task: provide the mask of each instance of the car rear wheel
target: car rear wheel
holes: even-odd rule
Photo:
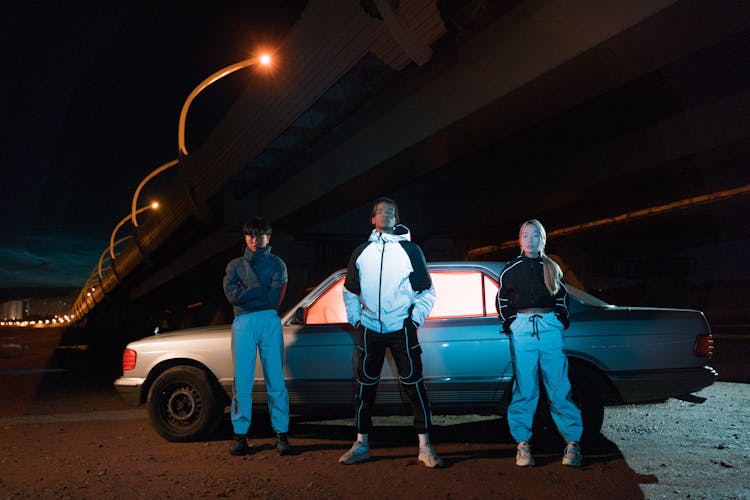
[[[580,410],[583,422],[583,429],[582,442],[585,444],[595,442],[600,436],[604,418],[604,405],[600,396],[597,383],[599,375],[589,368],[576,366],[572,366],[569,375],[572,387],[572,396],[574,401]]]
[[[580,440],[585,444],[593,444],[599,439],[604,421],[604,405],[598,391],[598,374],[593,370],[585,366],[571,365],[568,374],[573,391],[573,400],[581,414],[583,422],[583,434]],[[539,402],[534,419],[534,435],[547,431],[557,434],[557,427],[550,413],[549,404],[543,385],[540,379]]]
[[[584,444],[590,444],[596,442],[600,435],[604,417],[604,406],[598,390],[598,374],[593,370],[585,366],[571,365],[569,371],[569,377],[572,388],[572,398],[581,413],[583,425],[583,432],[581,440]],[[551,416],[548,399],[544,392],[544,388],[540,380],[540,398],[534,422],[535,432],[545,430],[556,431],[556,426]]]
[[[159,435],[170,441],[192,441],[212,435],[220,424],[223,408],[214,386],[205,371],[192,366],[180,366],[168,369],[155,380],[149,392],[147,400],[147,408],[152,425]]]

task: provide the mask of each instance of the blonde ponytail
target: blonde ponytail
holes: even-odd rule
[[[560,288],[560,281],[562,277],[562,271],[559,265],[554,261],[548,257],[542,251],[541,256],[543,260],[543,272],[545,285],[551,295],[555,296],[558,292]]]

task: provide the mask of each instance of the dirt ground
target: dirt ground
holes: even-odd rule
[[[693,401],[670,400],[665,403],[607,408],[602,439],[584,449],[585,466],[576,470],[560,465],[562,445],[554,435],[539,436],[534,445],[537,467],[521,469],[514,465],[515,446],[501,437],[499,419],[475,416],[435,418],[434,444],[448,467],[432,471],[416,461],[416,440],[407,417],[380,418],[371,437],[374,461],[349,467],[338,464],[337,459],[351,444],[353,431],[349,420],[311,421],[295,417],[291,426],[293,454],[279,458],[274,451],[272,435],[260,425],[251,441],[255,451],[247,457],[232,457],[227,452],[232,429],[227,421],[213,441],[190,443],[169,443],[157,435],[150,426],[144,409],[126,406],[112,388],[110,375],[94,377],[85,370],[55,371],[58,333],[0,332],[0,440],[0,498],[402,498],[708,498],[749,498],[750,492],[745,476],[750,464],[750,389],[746,350],[731,348],[727,359],[739,361],[728,370],[737,383],[720,382],[698,393]],[[747,339],[731,341],[747,347]]]

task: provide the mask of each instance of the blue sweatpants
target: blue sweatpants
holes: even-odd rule
[[[582,430],[582,420],[579,410],[571,398],[571,386],[568,376],[568,362],[563,350],[563,326],[552,312],[537,314],[519,313],[511,325],[511,346],[515,377],[511,402],[508,408],[507,417],[511,434],[516,442],[527,441],[531,438],[533,421],[539,397],[539,370],[550,404],[551,415],[562,437],[567,441],[580,441]]]
[[[283,373],[283,357],[284,349],[283,336],[279,316],[275,310],[264,310],[245,314],[235,317],[232,326],[232,353],[234,364],[234,392],[231,407],[231,418],[235,434],[246,435],[251,425],[252,409],[252,393],[255,380],[256,356],[259,352],[263,372],[272,427],[278,433],[288,432],[289,418],[289,401]]]

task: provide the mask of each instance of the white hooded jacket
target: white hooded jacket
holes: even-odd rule
[[[394,332],[403,328],[405,319],[410,318],[416,326],[420,326],[431,311],[435,301],[435,292],[426,265],[424,256],[419,246],[410,241],[410,232],[403,224],[394,227],[396,234],[386,234],[373,230],[367,242],[359,246],[353,253],[349,263],[343,294],[348,320],[354,326],[361,324],[370,330],[382,333]]]

